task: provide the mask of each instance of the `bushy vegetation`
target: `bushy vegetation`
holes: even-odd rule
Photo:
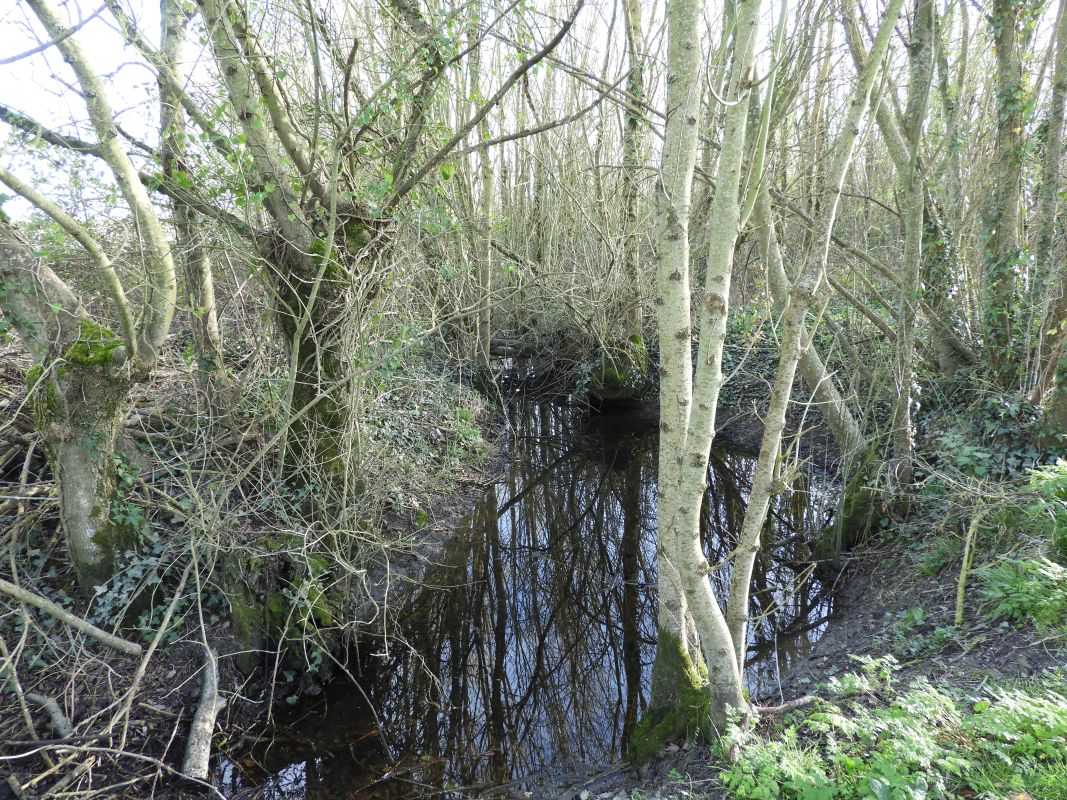
[[[1042,557],[1025,559],[1002,559],[976,571],[983,598],[990,606],[990,614],[995,618],[1004,618],[1018,625],[1032,624],[1040,632],[1054,632],[1067,633],[1067,568]]]
[[[844,677],[828,688],[839,697],[835,702],[821,702],[812,710],[795,715],[772,731],[733,732],[744,753],[741,759],[722,774],[722,781],[732,797],[751,800],[859,798],[878,800],[923,800],[927,798],[973,797],[990,798],[1025,797],[1059,800],[1067,796],[1067,674],[1059,671],[1033,683],[983,688],[972,693],[938,688],[921,679],[896,696],[891,695],[885,661],[867,663],[863,672]]]

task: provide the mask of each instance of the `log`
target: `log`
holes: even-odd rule
[[[213,650],[205,647],[205,654],[201,690],[199,703],[191,724],[181,770],[186,777],[205,781],[208,777],[212,738],[217,717],[226,702],[218,696],[218,676],[217,657]]]

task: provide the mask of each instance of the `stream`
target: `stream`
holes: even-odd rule
[[[594,414],[566,405],[521,398],[508,401],[507,466],[407,602],[391,638],[365,644],[355,666],[363,692],[341,677],[317,697],[277,712],[270,745],[237,762],[223,759],[215,773],[226,796],[279,800],[353,798],[457,797],[483,791],[523,797],[525,791],[586,774],[621,758],[646,701],[655,649],[656,420],[645,412],[613,411]],[[807,535],[822,529],[833,512],[837,489],[828,479],[805,472],[789,492],[774,499],[753,581],[753,626],[745,677],[751,695],[778,701],[778,681],[822,633],[834,608],[833,587],[811,567]],[[756,460],[753,453],[717,448],[712,455],[701,526],[711,564],[729,551],[741,522]],[[374,711],[394,758],[386,758]],[[715,575],[722,594],[728,569]]]

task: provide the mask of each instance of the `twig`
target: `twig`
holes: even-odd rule
[[[776,706],[755,706],[754,709],[761,717],[767,717],[785,713],[814,703],[818,698],[811,695],[806,695]]]
[[[131,655],[139,655],[143,652],[140,645],[110,634],[100,629],[83,619],[63,609],[54,603],[33,593],[19,587],[3,579],[0,579],[0,591],[20,601],[33,606],[51,615],[71,627],[96,639],[100,642],[121,652]]]

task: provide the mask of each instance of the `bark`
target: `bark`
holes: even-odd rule
[[[1062,159],[1065,105],[1067,101],[1067,2],[1061,1],[1057,19],[1052,93],[1038,213],[1038,232],[1035,246],[1039,279],[1046,281],[1055,297],[1044,323],[1043,351],[1047,348],[1047,354],[1039,360],[1043,373],[1036,392],[1038,398],[1043,398],[1050,383],[1052,391],[1047,400],[1045,417],[1053,445],[1062,448],[1064,444],[1063,436],[1067,429],[1067,360],[1064,356],[1064,343],[1067,338],[1067,266],[1061,261],[1055,269],[1057,219]]]
[[[87,589],[107,582],[111,577],[117,558],[138,546],[137,533],[113,519],[111,507],[117,496],[114,458],[116,441],[121,425],[124,402],[131,384],[113,363],[93,364],[59,363],[51,376],[43,379],[44,407],[39,413],[49,456],[58,487],[60,512],[68,548],[81,585]],[[91,341],[93,347],[99,346],[99,341]]]
[[[191,724],[182,764],[181,772],[187,777],[199,780],[208,779],[213,735],[218,714],[225,705],[225,701],[219,697],[218,666],[216,653],[205,645],[205,652],[199,703]]]
[[[222,67],[222,79],[242,128],[254,168],[251,187],[262,193],[264,205],[274,226],[258,238],[258,254],[267,263],[276,297],[277,318],[290,354],[284,426],[295,416],[291,440],[301,452],[297,463],[314,466],[325,476],[343,474],[347,441],[354,423],[346,397],[347,373],[342,345],[346,318],[357,301],[353,291],[358,273],[368,274],[389,240],[387,222],[373,219],[366,208],[339,204],[335,193],[325,191],[313,175],[305,174],[300,165],[312,166],[287,121],[287,111],[260,49],[248,29],[243,6],[230,0],[199,0],[198,5],[208,25],[214,57]],[[309,186],[312,205],[326,201],[321,220],[315,221],[292,186]]]
[[[1020,217],[1025,149],[1024,132],[1027,120],[1028,91],[1023,74],[1023,35],[1020,28],[1030,4],[1016,0],[994,0],[990,19],[996,59],[996,134],[990,173],[990,192],[983,213],[985,243],[984,272],[984,329],[986,353],[995,374],[1003,385],[1008,386],[1017,378],[1013,343],[1015,323],[1013,312],[1016,304],[1017,276],[1021,258]]]
[[[661,383],[659,461],[658,572],[659,576],[657,657],[653,667],[651,704],[635,736],[635,757],[641,760],[667,741],[644,741],[645,733],[673,734],[679,723],[670,719],[679,712],[680,687],[693,688],[697,681],[688,641],[688,601],[685,583],[688,570],[676,518],[682,502],[678,489],[692,397],[690,306],[690,213],[698,137],[700,48],[697,34],[701,4],[695,0],[671,0],[667,6],[668,38],[666,131],[659,179],[657,296]],[[725,699],[741,705],[740,681],[734,669],[734,688]]]
[[[492,222],[494,191],[494,184],[490,151],[488,147],[484,147],[478,153],[479,181],[478,193],[479,199],[477,228],[481,233],[475,247],[477,264],[476,359],[484,365],[489,363],[492,334]],[[470,64],[471,97],[472,105],[470,112],[472,117],[482,99],[480,82],[481,74],[481,49],[477,48],[472,52]],[[491,137],[489,126],[486,120],[482,119],[477,126],[479,142],[485,144]]]
[[[804,351],[799,364],[800,371],[833,435],[842,456],[847,459],[857,454],[862,444],[862,432],[814,345]],[[760,188],[754,210],[753,221],[759,232],[761,257],[768,272],[768,281],[776,313],[782,314],[787,306],[791,287],[784,263],[771,213],[769,191],[765,185]]]
[[[123,340],[110,330],[93,322],[80,302],[56,274],[34,255],[31,245],[11,226],[0,222],[0,298],[0,310],[37,362],[26,377],[34,398],[38,428],[43,432],[46,450],[57,483],[62,523],[68,551],[82,588],[88,592],[109,579],[117,555],[137,545],[131,531],[113,521],[111,511],[115,490],[114,448],[121,421],[120,412],[133,379],[131,370],[127,369]]]
[[[710,234],[703,301],[699,304],[700,340],[695,377],[691,359],[689,225],[692,182],[697,146],[699,45],[698,26],[699,3],[675,0],[668,6],[668,113],[660,186],[660,260],[657,277],[661,363],[660,510],[659,514],[660,572],[679,582],[681,594],[677,609],[661,601],[660,647],[672,650],[656,660],[663,670],[678,667],[673,653],[687,640],[685,610],[691,614],[708,670],[710,732],[722,732],[732,709],[745,709],[741,675],[723,613],[712,590],[698,525],[722,379],[721,363],[729,298],[729,285],[740,214],[740,184],[749,108],[743,98],[752,64],[760,1],[744,0],[736,5],[735,51],[726,93],[728,100],[716,179],[716,191],[708,224]]]
[[[140,312],[136,316],[110,259],[89,232],[33,187],[0,169],[0,178],[49,216],[82,245],[94,261],[122,332],[121,337],[91,317],[69,287],[33,254],[30,245],[10,226],[0,221],[0,307],[37,363],[26,378],[34,390],[38,422],[58,487],[61,517],[69,553],[83,590],[89,591],[110,578],[117,556],[137,544],[134,532],[114,520],[111,507],[115,497],[114,451],[122,407],[129,388],[152,368],[168,333],[175,309],[176,281],[171,248],[134,165],[119,144],[116,127],[103,82],[86,57],[76,37],[49,0],[28,0],[28,4],[76,76],[98,142],[92,151],[107,164],[133,216],[144,256],[146,278]]]
[[[905,236],[904,269],[899,306],[894,371],[896,394],[892,440],[896,464],[892,472],[898,492],[902,493],[911,482],[914,451],[914,434],[911,415],[916,343],[916,310],[922,299],[921,276],[923,256],[925,193],[919,162],[922,133],[933,74],[932,46],[934,9],[932,0],[916,0],[912,26],[912,40],[909,46],[909,80],[908,99],[903,121],[907,160],[897,165],[898,175],[902,187]]]
[[[640,236],[637,225],[637,210],[639,195],[639,171],[643,162],[643,139],[640,107],[646,96],[642,47],[643,40],[640,1],[636,0],[624,0],[628,65],[627,90],[631,103],[626,107],[623,146],[622,196],[624,234],[623,258],[627,287],[627,305],[624,326],[624,335],[631,344],[643,346],[643,313],[641,301]]]

